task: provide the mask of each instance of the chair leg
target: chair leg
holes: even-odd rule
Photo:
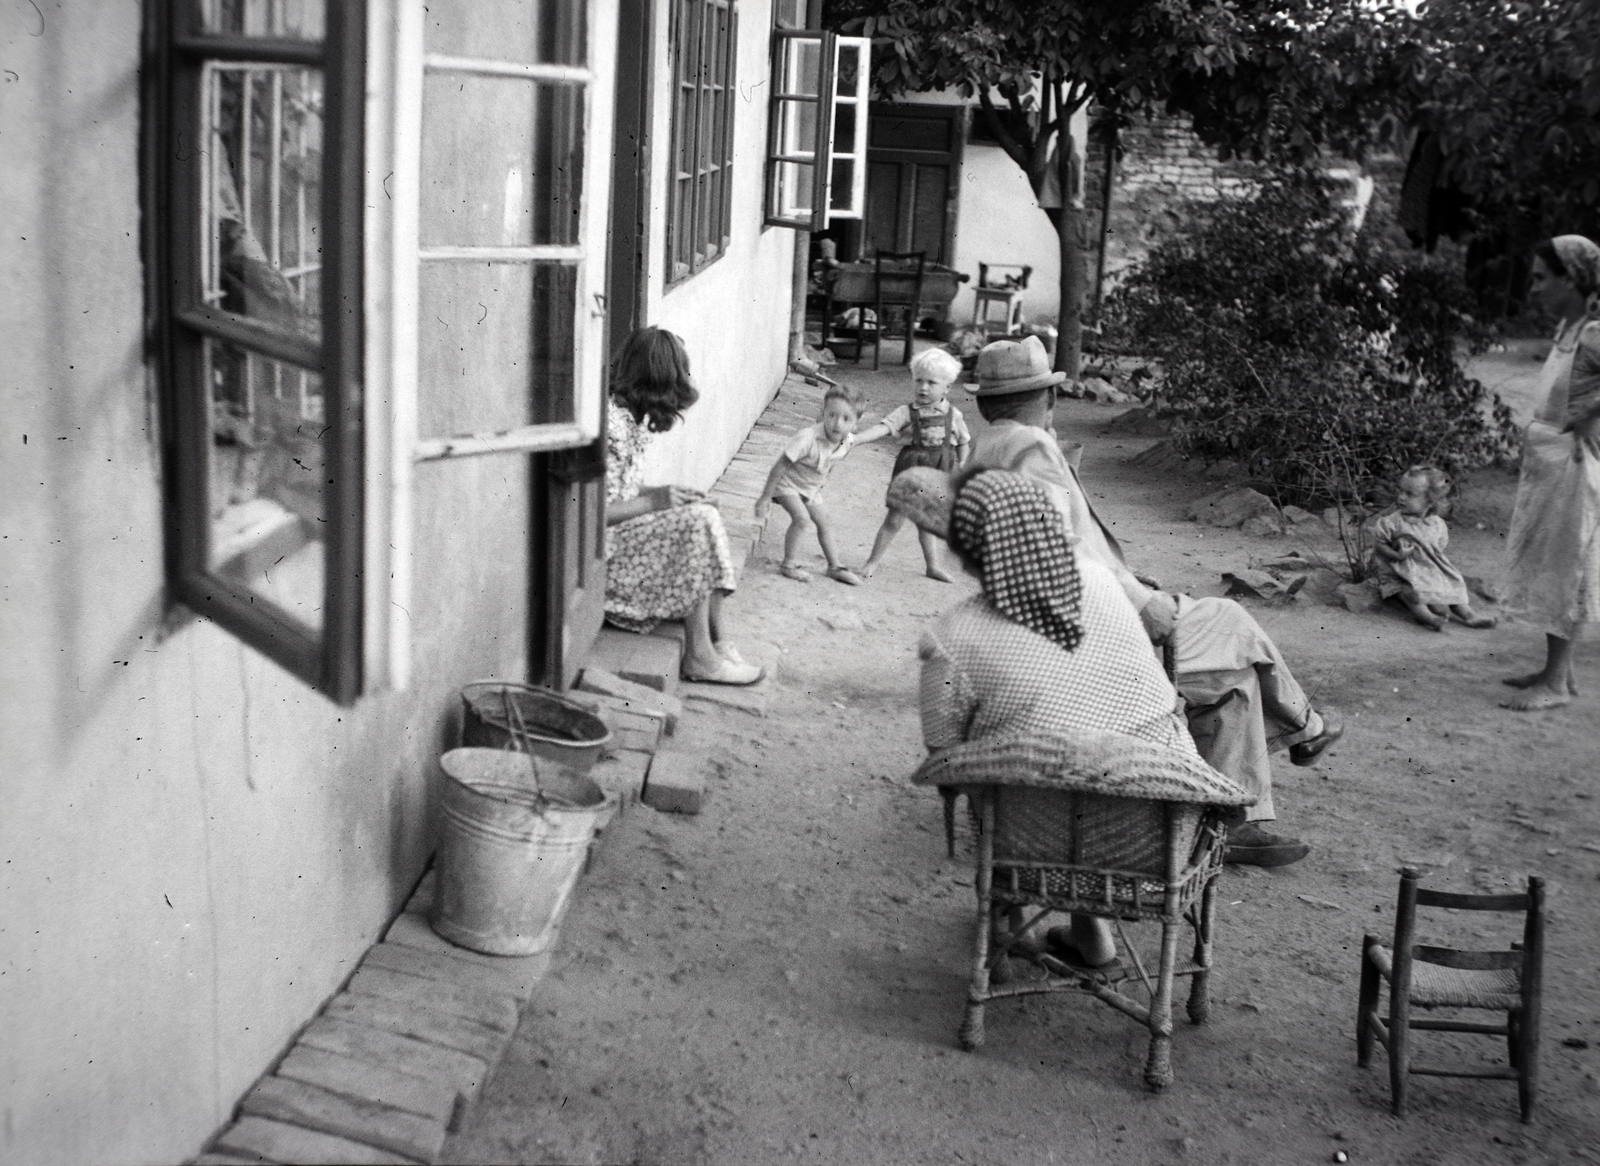
[[[991,927],[989,980],[992,985],[1003,985],[1012,979],[1009,943],[1020,921],[1021,908],[1006,908],[1001,905],[991,905]]]
[[[1520,1033],[1519,1015],[1516,1011],[1507,1012],[1507,1041],[1509,1062],[1512,1068],[1521,1069]]]
[[[1218,879],[1211,879],[1203,889],[1195,924],[1194,963],[1202,969],[1193,973],[1187,1005],[1187,1014],[1191,1022],[1197,1025],[1205,1023],[1209,1014],[1209,981]]]
[[[1536,1011],[1519,1017],[1517,1066],[1518,1072],[1518,1090],[1521,1122],[1526,1123],[1531,1121],[1537,1098],[1538,1087],[1540,1034],[1538,1017]]]
[[[1362,940],[1362,963],[1358,1001],[1357,1036],[1358,1066],[1365,1067],[1369,1065],[1374,1043],[1374,1036],[1369,1019],[1369,1012],[1376,1007],[1381,985],[1381,975],[1370,955],[1371,948],[1380,941],[1368,933]]]
[[[977,921],[972,973],[965,1015],[958,1031],[958,1040],[963,1050],[974,1051],[984,1043],[984,1003],[988,997],[989,983],[988,958],[992,924],[992,871],[994,815],[992,795],[986,792],[980,798],[980,831],[976,875]]]
[[[1411,1034],[1409,1022],[1409,1001],[1391,985],[1391,999],[1388,1048],[1392,1101],[1392,1111],[1396,1117],[1404,1117],[1409,1085],[1409,1049]]]
[[[1181,920],[1165,919],[1162,926],[1162,946],[1156,991],[1149,1004],[1149,1026],[1152,1034],[1144,1078],[1150,1089],[1159,1091],[1172,1083],[1173,1077],[1170,1055],[1172,1027],[1172,991],[1180,934]]]

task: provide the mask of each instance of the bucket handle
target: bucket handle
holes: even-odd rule
[[[507,719],[509,747],[513,751],[524,754],[532,753],[528,743],[528,730],[517,705],[510,699],[509,687],[502,687],[501,692],[503,708]],[[574,809],[582,808],[566,799],[552,795],[539,786],[536,791],[535,812],[543,816],[546,806],[553,806]]]

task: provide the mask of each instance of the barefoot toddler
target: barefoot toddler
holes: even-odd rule
[[[819,422],[798,431],[774,463],[755,507],[756,517],[764,518],[774,500],[789,514],[791,521],[786,533],[781,574],[799,582],[809,582],[812,576],[796,559],[801,536],[813,528],[826,561],[828,578],[851,585],[860,585],[861,577],[839,562],[828,514],[821,504],[821,494],[833,464],[845,457],[854,443],[854,433],[865,398],[858,389],[842,384],[830,386],[825,395]]]
[[[946,398],[961,371],[961,361],[941,349],[929,349],[917,355],[909,365],[915,388],[913,401],[890,412],[883,420],[858,433],[855,440],[865,443],[886,436],[896,436],[909,428],[909,443],[900,449],[890,479],[915,466],[928,466],[951,473],[964,464],[971,447],[971,436],[960,412]],[[860,574],[870,580],[905,520],[896,510],[889,509],[878,532],[870,555]],[[951,575],[940,565],[939,540],[927,531],[917,531],[928,577],[945,582],[951,581]]]
[[[1449,534],[1444,514],[1448,509],[1450,479],[1441,469],[1427,466],[1413,466],[1402,475],[1394,509],[1378,517],[1373,524],[1374,548],[1380,592],[1384,598],[1398,597],[1419,624],[1441,631],[1449,614],[1471,628],[1495,627],[1495,617],[1476,615],[1471,606],[1464,578],[1445,555]]]

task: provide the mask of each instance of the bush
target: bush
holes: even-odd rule
[[[1470,314],[1470,297],[1460,277],[1424,257],[1398,254],[1372,239],[1351,237],[1323,179],[1297,171],[1270,176],[1252,197],[1195,209],[1188,225],[1156,246],[1107,301],[1106,324],[1112,344],[1157,358],[1163,369],[1159,403],[1174,417],[1173,438],[1180,449],[1211,461],[1233,459],[1281,502],[1315,507],[1331,503],[1367,504],[1388,496],[1401,470],[1417,462],[1438,464],[1453,474],[1509,457],[1516,444],[1508,408],[1463,371],[1459,350],[1479,351],[1489,336]]]

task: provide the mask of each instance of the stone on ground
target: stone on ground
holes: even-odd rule
[[[701,754],[666,750],[657,753],[652,762],[642,798],[645,804],[664,813],[699,814],[704,799],[706,778],[704,758]]]
[[[1186,515],[1192,520],[1223,528],[1240,528],[1247,520],[1264,515],[1271,515],[1281,523],[1281,517],[1271,500],[1248,486],[1233,486],[1206,496],[1190,504]],[[1279,525],[1278,534],[1283,530]]]

